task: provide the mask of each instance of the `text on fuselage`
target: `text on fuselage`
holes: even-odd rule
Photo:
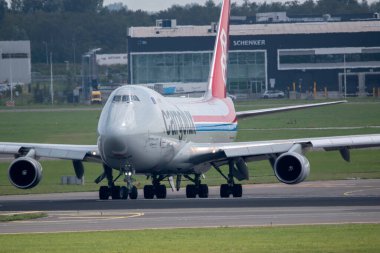
[[[167,135],[179,135],[179,139],[182,139],[184,135],[192,135],[196,134],[196,129],[192,117],[190,113],[186,111],[166,111],[162,110],[162,114],[166,130]]]
[[[227,48],[228,50],[227,39],[228,41],[227,35],[224,29],[222,28],[220,36],[221,49],[222,49],[221,53],[221,57],[220,61],[222,70],[222,76],[224,84],[225,87],[226,85],[227,67]]]

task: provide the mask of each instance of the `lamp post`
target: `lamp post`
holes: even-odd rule
[[[88,86],[90,85],[89,81],[93,79],[93,77],[97,75],[96,70],[96,52],[100,51],[102,49],[100,48],[94,48],[96,49],[91,49],[86,53],[82,56],[82,89],[85,101],[88,98],[89,92]]]
[[[100,48],[95,48],[97,49],[93,49],[89,51],[90,59],[91,63],[90,64],[91,72],[90,70],[91,78],[92,80],[95,77],[97,77],[96,64],[96,52],[100,51],[102,49]]]
[[[49,64],[48,51],[48,46],[46,41],[43,41],[43,44],[45,45],[45,49],[46,61],[47,66]]]
[[[6,102],[6,106],[11,106],[11,107],[15,106],[15,104],[13,96],[13,63],[12,58],[13,56],[11,52],[9,55],[9,75],[8,84],[10,88],[10,101],[8,101]],[[0,49],[0,53],[2,54],[2,52]]]
[[[51,100],[51,104],[54,105],[54,94],[53,77],[53,64],[52,57],[53,55],[51,51],[50,54],[50,90]]]
[[[76,79],[76,41],[74,36],[72,40],[73,52],[73,68],[74,76]]]
[[[347,96],[347,81],[346,66],[346,55],[344,52],[344,97],[346,100]]]
[[[13,63],[12,59],[12,55],[10,53],[9,64],[9,70],[10,78],[9,76],[10,84],[10,97],[11,95],[10,99],[12,100],[10,100],[13,105],[14,100],[13,97],[13,68],[12,63]]]
[[[70,68],[69,66],[70,62],[68,61],[64,61],[64,62],[66,66],[66,72],[69,72]]]

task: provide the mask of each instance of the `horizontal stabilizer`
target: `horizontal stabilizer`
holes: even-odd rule
[[[301,109],[317,107],[337,104],[344,103],[348,102],[345,100],[343,101],[326,102],[322,103],[307,104],[299,105],[282,107],[272,108],[260,109],[256,110],[244,111],[236,112],[237,118],[240,119],[244,118],[249,117],[274,113],[286,111],[296,110]]]

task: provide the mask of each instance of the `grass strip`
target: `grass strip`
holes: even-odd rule
[[[380,242],[379,238],[380,224],[351,224],[349,225],[333,225],[299,226],[238,228],[223,227],[217,228],[174,229],[98,232],[70,233],[27,234],[9,235],[0,235],[1,252],[26,252],[30,253],[37,252],[87,252],[98,253],[105,252],[109,253],[118,252],[148,252],[163,253],[178,252],[187,253],[208,252],[212,253],[227,252],[237,252],[241,253],[248,252],[304,252],[317,253],[321,252],[342,253],[352,252],[359,253],[364,252],[368,253],[380,251]]]
[[[4,214],[0,215],[0,222],[7,222],[16,221],[29,220],[42,218],[47,217],[47,214],[45,213],[37,212],[34,212],[30,213],[26,213],[8,214]]]

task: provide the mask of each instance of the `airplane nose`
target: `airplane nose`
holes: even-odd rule
[[[121,140],[115,137],[110,137],[106,139],[104,145],[104,150],[109,154],[107,155],[115,156],[119,156],[124,157],[127,155],[127,151],[128,151],[126,143],[125,143]]]

